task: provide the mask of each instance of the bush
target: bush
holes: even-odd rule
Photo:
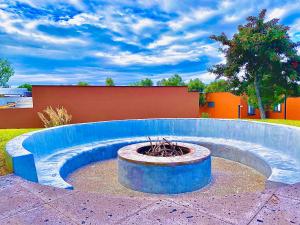
[[[201,118],[209,118],[209,114],[208,113],[204,113],[204,111],[201,115]]]
[[[69,115],[64,107],[59,107],[55,109],[54,109],[50,106],[43,110],[43,113],[39,112],[38,113],[39,118],[41,119],[43,123],[45,128],[57,126],[68,124],[69,124],[72,118],[72,115]]]

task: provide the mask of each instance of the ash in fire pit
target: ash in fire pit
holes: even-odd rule
[[[138,153],[150,156],[165,157],[180,156],[186,154],[187,154],[191,151],[189,149],[181,146],[178,146],[177,143],[173,143],[169,141],[164,138],[161,140],[158,139],[156,142],[153,142],[150,137],[148,137],[150,144],[149,146],[145,146],[138,149],[137,151]]]

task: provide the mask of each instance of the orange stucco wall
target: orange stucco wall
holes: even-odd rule
[[[295,97],[291,98],[287,98],[287,119],[296,120],[300,120],[300,97]]]
[[[178,118],[197,117],[199,108],[198,101],[198,93],[187,91],[187,87],[110,87],[88,86],[84,87],[76,86],[33,86],[33,109],[6,109],[0,110],[0,128],[16,128],[41,127],[42,125],[36,113],[41,111],[48,106],[64,106],[73,117],[72,123],[99,121],[122,119],[149,118]]]
[[[208,93],[206,96],[206,102],[205,106],[201,107],[201,105],[199,108],[200,118],[203,112],[208,113],[210,118],[238,118],[238,106],[239,106],[241,102],[241,98],[230,93],[226,92],[219,92],[215,93]],[[214,102],[214,107],[209,108],[207,102]]]
[[[288,99],[287,97],[286,105],[287,109],[286,110],[286,118],[289,120],[300,120],[300,97],[289,97]],[[285,104],[281,104],[281,111],[279,112],[273,112],[271,109],[268,113],[268,118],[275,119],[284,119],[284,112]]]
[[[199,107],[199,112],[200,118],[202,113],[208,113],[210,118],[238,118],[238,108],[240,104],[240,119],[260,119],[260,113],[258,109],[255,110],[255,115],[248,115],[248,105],[246,96],[236,96],[230,93],[218,92],[220,93],[208,93],[206,96],[207,102],[214,102],[216,107],[210,108],[207,105]],[[300,120],[300,97],[295,98],[291,97],[287,99],[287,111],[286,118],[290,120]],[[274,112],[271,108],[267,113],[267,118],[274,119],[284,119],[284,111],[285,105],[281,104],[281,112]]]
[[[281,104],[281,110],[280,112],[276,112],[272,110],[274,109],[270,109],[270,110],[266,112],[267,118],[274,119],[284,119],[284,109],[285,105],[283,104]],[[288,106],[287,109],[289,108]],[[300,120],[300,117],[299,118]]]
[[[248,112],[248,103],[247,96],[242,96],[241,99],[241,117],[239,118],[244,119],[259,119],[260,117],[260,112],[257,108],[255,111],[255,114],[253,115],[249,115]]]

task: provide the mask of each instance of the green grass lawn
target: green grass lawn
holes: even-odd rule
[[[25,133],[33,131],[38,129],[0,129],[0,176],[4,175],[8,173],[8,171],[5,166],[4,156],[4,152],[5,146],[7,142],[15,137]]]
[[[258,120],[254,120],[260,122],[265,122],[279,124],[288,125],[293,126],[300,127],[300,120],[291,120],[275,119],[268,119],[262,120],[256,119]]]

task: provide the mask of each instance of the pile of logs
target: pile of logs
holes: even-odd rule
[[[148,150],[143,153],[150,156],[168,157],[175,156],[180,156],[185,154],[186,152],[183,148],[177,145],[177,143],[175,144],[169,141],[164,138],[161,140],[158,139],[154,144],[150,137],[148,137],[150,144],[150,146]]]

